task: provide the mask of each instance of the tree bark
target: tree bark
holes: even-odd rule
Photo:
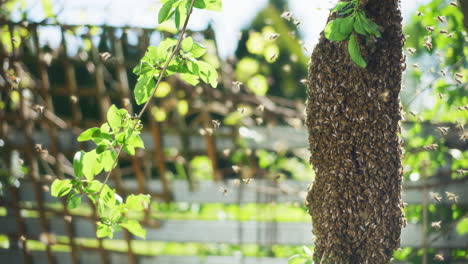
[[[368,64],[366,68],[361,68],[351,61],[347,49],[347,41],[331,42],[322,35],[312,55],[309,73],[309,85],[306,123],[308,128],[312,164],[316,173],[315,180],[308,194],[306,202],[312,217],[313,232],[316,237],[314,259],[315,263],[364,263],[375,264],[390,263],[394,251],[399,247],[401,230],[405,222],[402,210],[401,191],[402,172],[399,122],[401,118],[399,97],[401,82],[403,57],[402,52],[404,41],[401,24],[402,20],[398,0],[369,0],[363,7],[368,17],[373,20],[381,27],[382,37],[366,43],[363,37],[358,37],[363,55]]]

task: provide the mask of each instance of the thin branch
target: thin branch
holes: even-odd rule
[[[148,107],[150,101],[154,96],[159,85],[162,80],[163,79],[168,67],[172,60],[176,55],[179,51],[185,34],[187,30],[188,22],[192,13],[195,1],[196,0],[192,0],[190,6],[188,13],[183,26],[181,30],[179,38],[174,50],[173,51],[170,56],[167,60],[160,73],[156,84],[149,98],[150,98],[145,104],[135,119],[136,121],[140,120],[142,116]],[[122,152],[124,146],[122,146],[119,151],[116,157],[113,165],[111,169],[108,173],[101,187],[97,193],[90,194],[90,195],[97,194],[101,193],[105,185],[108,181],[112,172],[118,161],[118,159]],[[135,122],[135,123],[132,129],[132,133],[134,131],[139,122]]]

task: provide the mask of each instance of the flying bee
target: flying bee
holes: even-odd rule
[[[233,165],[232,168],[235,173],[239,173],[240,169],[240,167],[236,165]]]
[[[103,52],[105,53],[100,53],[99,55],[101,59],[103,62],[107,62],[112,56],[109,52]]]
[[[424,14],[420,11],[418,11],[416,12],[417,16],[421,16]]]
[[[446,136],[448,134],[449,128],[450,127],[438,127],[439,132],[443,135]]]
[[[407,49],[411,56],[412,55],[416,52],[416,49],[413,48],[409,48]]]
[[[437,16],[436,19],[442,23],[445,23],[446,21],[445,17],[441,16]]]
[[[271,33],[273,34],[270,34],[269,38],[270,40],[274,40],[278,38],[280,35],[276,33]]]
[[[243,179],[243,180],[246,185],[250,184],[253,179],[251,178],[246,178],[248,179]]]
[[[217,120],[211,120],[213,128],[216,129],[220,127],[220,122]]]
[[[439,203],[442,201],[442,198],[439,193],[435,192],[436,193],[432,193],[432,196],[435,201]]]
[[[436,29],[432,26],[429,26],[425,28],[430,32],[434,32],[435,30]]]
[[[440,229],[441,227],[441,225],[442,221],[438,221],[436,222],[432,222],[431,224],[432,228],[436,229]]]
[[[228,189],[224,187],[220,187],[220,192],[225,196],[229,195],[228,194]]]
[[[457,7],[458,7],[458,4],[455,2],[451,2],[450,5]]]

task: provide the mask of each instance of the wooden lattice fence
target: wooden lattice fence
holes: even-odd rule
[[[2,148],[2,167],[17,185],[8,186],[0,201],[0,206],[6,210],[0,217],[0,234],[8,234],[10,249],[0,249],[2,263],[186,263],[245,263],[286,263],[286,259],[234,256],[152,256],[141,251],[139,241],[126,231],[116,235],[116,239],[124,242],[122,250],[110,249],[102,239],[97,239],[94,247],[82,243],[82,239],[95,239],[97,212],[89,202],[87,214],[68,210],[64,200],[56,207],[57,200],[49,195],[49,185],[56,178],[64,178],[73,174],[69,161],[76,150],[90,146],[76,142],[76,138],[83,129],[104,122],[107,109],[113,103],[132,112],[138,107],[131,100],[135,76],[130,72],[153,38],[162,34],[150,29],[57,25],[3,22],[1,26],[2,40],[0,50],[1,67],[0,75],[2,110],[0,111]],[[123,157],[120,167],[113,172],[112,184],[120,194],[150,193],[154,201],[193,204],[221,203],[242,205],[251,203],[266,204],[302,203],[308,182],[288,180],[277,181],[259,167],[255,155],[255,149],[285,150],[289,153],[306,147],[306,134],[301,124],[303,104],[274,97],[258,97],[229,88],[234,79],[232,71],[224,69],[223,74],[223,87],[217,90],[203,86],[193,88],[174,78],[167,80],[173,89],[163,98],[155,98],[151,106],[153,112],[145,116],[143,137],[146,148],[134,157]],[[276,245],[311,245],[313,240],[308,219],[299,222],[251,221],[232,220],[221,217],[218,221],[192,220],[155,220],[154,212],[148,210],[140,217],[148,231],[148,241],[215,243],[242,245],[253,244],[269,247]],[[459,203],[465,206],[468,202],[466,183],[439,182],[452,172],[442,170],[433,182],[407,184],[404,198],[408,204],[419,204],[423,202],[420,190],[442,193],[448,191],[459,194]],[[431,247],[443,250],[450,250],[466,246],[467,237],[458,236],[452,226],[439,235],[433,235]],[[209,158],[213,177],[211,181],[194,181],[188,161],[196,155],[204,155]],[[402,246],[420,248],[424,246],[420,236],[423,226],[410,223],[403,233]],[[229,153],[240,149],[248,153],[248,169],[237,173],[228,158]],[[224,125],[217,130],[211,120],[221,120],[233,113],[243,115],[246,126]],[[451,132],[445,138],[445,145],[466,150],[468,145]],[[59,44],[56,48],[45,45],[50,35],[41,35],[48,27],[58,31]],[[172,181],[167,177],[169,170],[178,173],[177,167],[186,173],[185,179]],[[30,250],[30,240],[43,242],[44,250]],[[256,178],[248,186],[237,179],[242,178]],[[137,37],[137,45],[131,45],[127,39],[131,35]],[[432,134],[436,127],[425,123],[425,130]],[[177,108],[181,103],[189,107],[185,112]],[[20,170],[22,164],[29,170],[25,175]],[[166,118],[154,118],[162,110]],[[249,114],[237,108],[249,108]],[[57,245],[65,246],[57,251]],[[267,124],[263,126],[254,126],[259,123]]]

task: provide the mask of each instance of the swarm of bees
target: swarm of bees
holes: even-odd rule
[[[387,37],[376,42],[376,48],[363,55],[369,62],[368,69],[361,69],[353,63],[347,53],[346,42],[330,42],[322,36],[313,53],[309,70],[307,116],[306,123],[309,134],[309,145],[312,155],[310,160],[316,171],[315,180],[307,196],[306,203],[312,218],[315,243],[316,262],[320,263],[321,256],[327,254],[327,263],[349,263],[349,256],[353,255],[353,263],[390,263],[393,249],[399,248],[399,235],[405,223],[401,198],[401,183],[402,177],[400,129],[399,124],[401,118],[399,98],[403,65],[402,51],[404,39],[401,28],[401,17],[397,1],[383,1],[378,3],[369,3],[369,8],[375,11],[375,22],[386,32]],[[427,38],[426,48],[432,48],[431,39]],[[409,48],[408,53],[412,54],[417,50]]]

